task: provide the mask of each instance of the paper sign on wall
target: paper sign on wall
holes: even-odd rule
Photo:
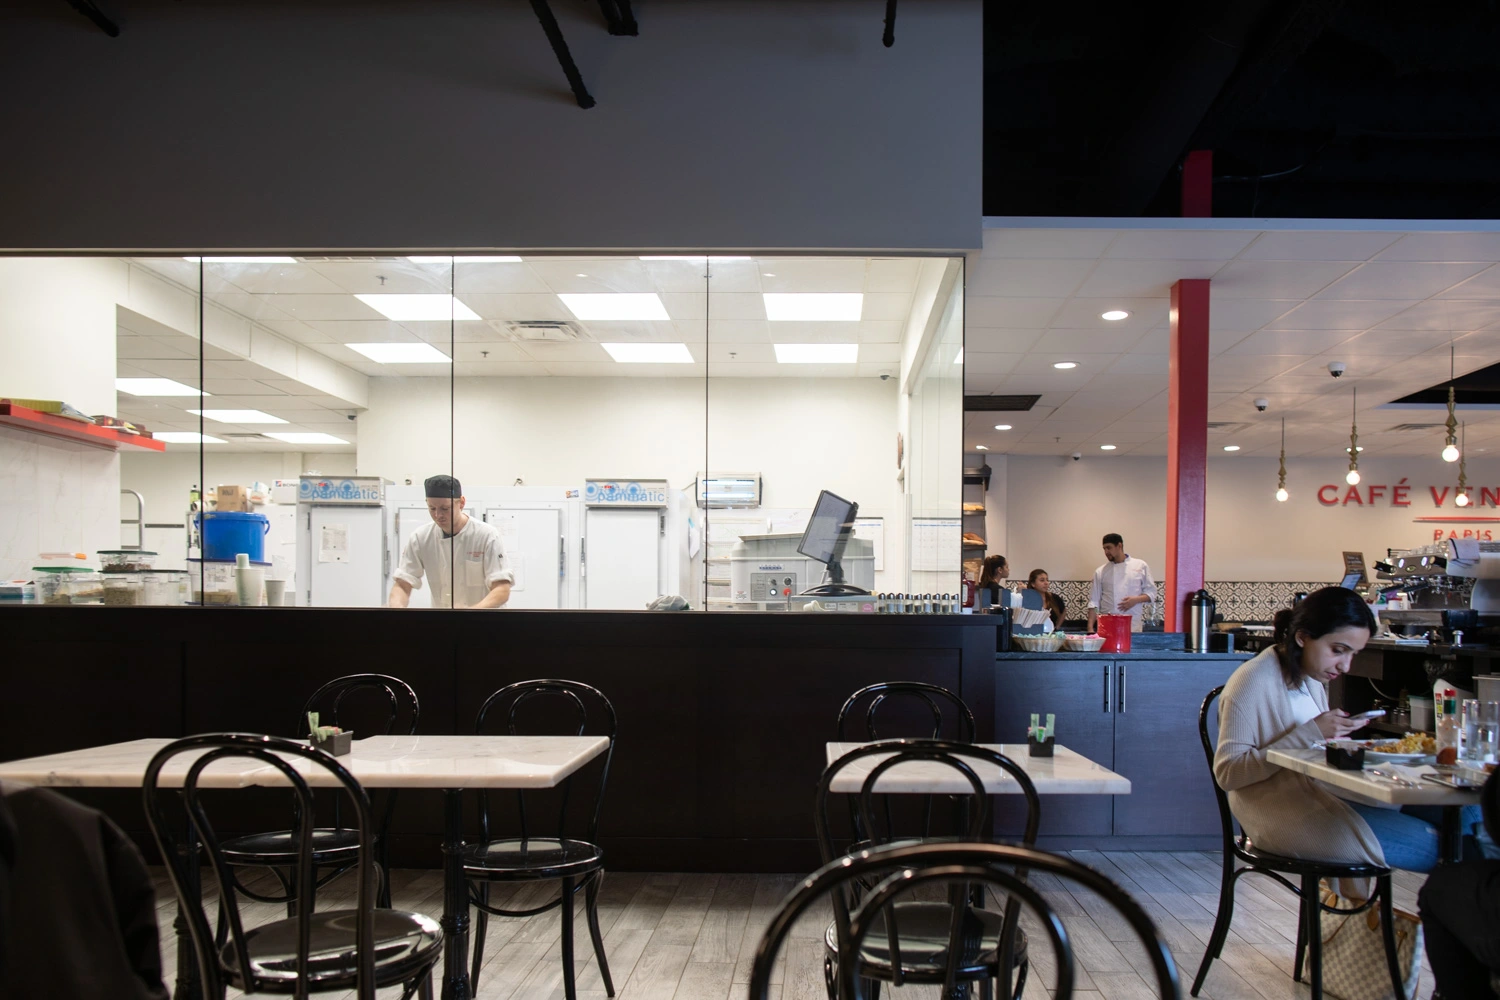
[[[348,525],[343,523],[321,525],[318,558],[318,563],[349,563]]]

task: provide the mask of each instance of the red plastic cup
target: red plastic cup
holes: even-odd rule
[[[1127,653],[1131,651],[1131,640],[1133,617],[1128,614],[1100,614],[1098,618],[1098,632],[1105,639],[1100,652]]]

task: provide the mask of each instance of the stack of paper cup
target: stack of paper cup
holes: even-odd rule
[[[240,606],[260,606],[265,603],[264,568],[250,566],[248,554],[241,553],[236,556],[236,580],[237,602]]]

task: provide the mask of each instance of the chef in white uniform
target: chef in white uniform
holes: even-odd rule
[[[514,578],[507,566],[499,531],[466,513],[460,483],[453,476],[439,475],[424,480],[425,496],[432,522],[415,530],[404,545],[388,600],[390,608],[407,608],[412,590],[423,586],[424,577],[432,588],[432,606],[440,608],[497,608],[507,603]]]
[[[1096,570],[1093,578],[1088,605],[1088,625],[1090,634],[1096,632],[1098,614],[1131,614],[1133,633],[1142,631],[1145,607],[1154,602],[1156,588],[1148,565],[1142,560],[1129,556],[1125,551],[1122,537],[1114,532],[1103,536],[1103,550],[1107,561]]]

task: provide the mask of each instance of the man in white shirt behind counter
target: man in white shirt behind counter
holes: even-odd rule
[[[1125,552],[1122,537],[1114,532],[1103,536],[1103,550],[1107,561],[1094,572],[1088,605],[1088,627],[1091,634],[1097,630],[1098,614],[1130,614],[1132,618],[1132,632],[1142,632],[1145,607],[1154,601],[1156,587],[1147,564],[1142,560],[1131,557]]]
[[[440,475],[425,479],[425,495],[432,523],[421,526],[406,540],[387,603],[394,608],[407,608],[413,588],[420,588],[425,575],[432,589],[433,608],[498,608],[508,601],[514,577],[506,565],[500,534],[495,528],[466,514],[460,483],[452,476]]]

